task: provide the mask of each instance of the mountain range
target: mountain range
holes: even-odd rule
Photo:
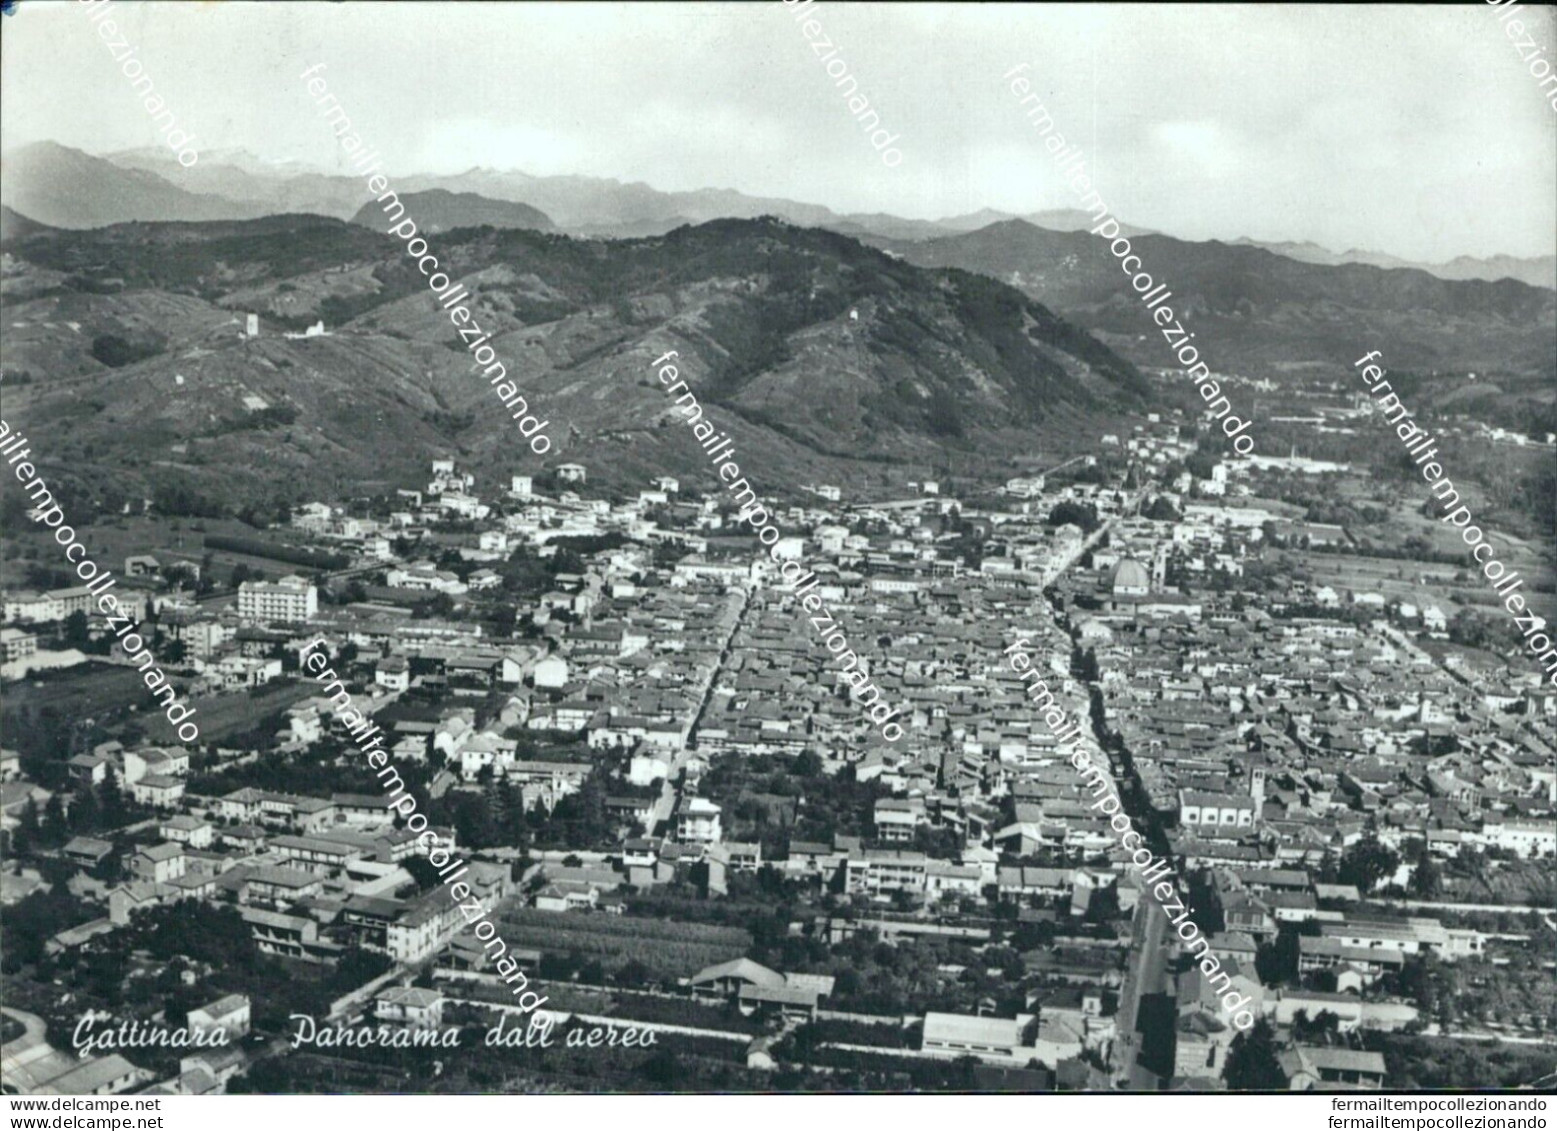
[[[56,143],[35,143],[7,154],[5,183],[0,185],[0,200],[25,216],[59,227],[83,228],[136,220],[240,219],[290,212],[311,212],[347,220],[356,215],[369,197],[360,178],[326,173],[291,162],[266,162],[242,150],[214,150],[191,169],[170,160],[164,149],[126,150],[99,159]],[[825,228],[864,239],[925,240],[961,234],[1016,219],[1062,233],[1091,227],[1087,212],[1060,209],[1020,216],[992,209],[931,221],[881,214],[838,214],[822,206],[719,189],[664,193],[645,184],[578,176],[535,177],[521,172],[476,168],[451,176],[410,176],[396,182],[396,191],[417,193],[437,189],[531,207],[544,214],[560,230],[576,235],[627,238],[662,234],[684,224],[772,215],[801,226]],[[1418,269],[1447,280],[1512,278],[1533,285],[1557,290],[1557,256],[1461,258],[1442,264],[1413,263],[1376,252],[1355,250],[1339,253],[1307,243],[1263,243],[1240,238],[1232,244],[1256,246],[1297,261],[1332,266],[1349,264]],[[1132,238],[1149,230],[1121,224],[1122,233]]]
[[[1523,258],[1502,255],[1482,258],[1460,256],[1446,262],[1430,264],[1405,260],[1384,253],[1359,249],[1338,253],[1309,242],[1261,242],[1243,238],[1231,243],[1258,247],[1300,262],[1328,265],[1357,264],[1392,269],[1417,269],[1450,281],[1512,279],[1534,286],[1557,290],[1557,255]]]
[[[839,234],[762,219],[715,221],[640,240],[590,241],[519,228],[465,227],[440,233],[437,252],[469,290],[470,313],[555,440],[548,462],[584,461],[595,479],[635,486],[654,473],[673,473],[712,490],[704,458],[648,363],[674,349],[682,376],[766,491],[898,465],[940,467],[955,459],[996,467],[1076,445],[1150,401],[1140,372],[1092,337],[1010,286],[964,271],[924,270]],[[431,458],[454,455],[466,465],[498,476],[538,469],[520,438],[399,240],[350,222],[312,215],[64,230],[25,221],[6,215],[6,404],[64,480],[120,490],[169,484],[219,502],[311,492],[340,495],[415,483]],[[261,317],[257,338],[240,333],[248,312]],[[296,332],[320,319],[330,332],[307,338]]]
[[[996,472],[1059,453],[1079,452],[1154,401],[1142,369],[1179,366],[1084,213],[1041,213],[1042,224],[979,213],[947,220],[938,235],[887,216],[838,217],[822,209],[719,192],[664,194],[640,185],[473,170],[456,178],[407,178],[395,185],[452,276],[469,289],[472,315],[555,439],[550,464],[574,458],[625,490],[660,472],[701,480],[699,450],[647,364],[670,349],[703,407],[774,488],[902,470]],[[431,458],[450,455],[499,477],[536,462],[478,379],[453,327],[359,180],[264,164],[244,154],[202,165],[183,188],[118,155],[111,161],[55,146],[31,147],[6,168],[0,226],[7,328],[0,354],[8,407],[52,453],[61,475],[112,489],[172,483],[218,500],[309,491],[335,496],[415,482]],[[1192,242],[1134,229],[1131,239],[1146,268],[1173,290],[1171,304],[1214,370],[1278,379],[1294,370],[1339,371],[1372,348],[1395,370],[1479,374],[1551,394],[1557,292],[1513,281],[1445,280],[1414,268],[1312,263],[1246,244]],[[800,214],[689,220],[687,214],[783,207]],[[260,316],[258,338],[239,333],[247,313]],[[614,229],[609,238],[578,235],[591,224]],[[277,211],[301,196],[318,208]],[[301,335],[322,320],[326,336]]]

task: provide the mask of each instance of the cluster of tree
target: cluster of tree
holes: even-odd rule
[[[1351,604],[1343,604],[1339,606],[1329,606],[1307,601],[1293,601],[1272,612],[1273,619],[1282,620],[1311,619],[1325,619],[1362,626],[1377,618],[1376,612],[1368,607]]]
[[[273,526],[287,526],[292,520],[292,506],[286,499],[277,499],[268,503],[249,502],[237,511],[236,517],[242,522],[257,529],[263,529]],[[294,415],[296,410],[290,410]],[[285,422],[292,423],[292,419]]]
[[[37,590],[49,590],[69,587],[73,576],[66,571],[53,566],[34,562],[27,565],[25,571],[26,584],[29,588]],[[17,530],[18,525],[11,525],[7,528]]]
[[[1480,518],[1492,520],[1499,528],[1509,528],[1525,536],[1550,535],[1552,514],[1557,513],[1557,460],[1553,460],[1548,449],[1515,448],[1491,443],[1471,442],[1456,444],[1453,453],[1446,453],[1445,466],[1449,466],[1447,455],[1452,455],[1456,482],[1475,482],[1483,498],[1474,508]],[[1519,421],[1510,425],[1513,431],[1524,431],[1539,438],[1547,431],[1557,431],[1550,423],[1556,412],[1551,404],[1537,405],[1528,400],[1517,402],[1522,410],[1515,413]],[[1431,512],[1437,517],[1441,509]]]
[[[1223,454],[1215,445],[1203,437],[1198,448],[1187,456],[1183,462],[1183,469],[1188,471],[1195,480],[1211,480],[1214,468],[1223,461]]]
[[[1398,545],[1380,543],[1363,536],[1351,543],[1321,544],[1305,542],[1304,549],[1311,553],[1366,558],[1376,560],[1422,562],[1444,565],[1458,565],[1466,561],[1466,555],[1454,550],[1442,551],[1435,549],[1432,543],[1420,535],[1413,534],[1405,537]]]
[[[17,825],[11,832],[12,855],[23,857],[39,849],[57,848],[76,835],[90,835],[121,828],[140,813],[111,772],[106,779],[95,787],[85,784],[78,786],[65,805],[60,791],[54,792],[41,810],[31,797],[21,807]]]
[[[1450,641],[1461,646],[1480,649],[1495,653],[1505,652],[1517,637],[1506,616],[1473,608],[1467,607],[1459,609],[1450,619],[1446,628]]]
[[[454,827],[460,844],[476,849],[506,846],[525,848],[537,833],[537,826],[545,828],[545,807],[538,805],[527,815],[520,789],[509,781],[498,783],[487,783],[479,793],[468,790],[449,790],[441,798],[429,799],[427,812],[430,821]],[[603,799],[600,808],[604,812]]]
[[[296,422],[299,417],[299,411],[294,405],[282,404],[253,411],[246,412],[241,416],[217,425],[213,430],[213,435],[219,435],[250,431],[273,431],[279,428],[288,427]]]
[[[555,548],[554,558],[561,563],[554,566],[556,573],[582,573],[585,558],[601,552],[619,549],[628,544],[628,538],[618,530],[602,534],[594,535],[571,535],[551,540],[549,544]]]
[[[1280,1049],[1276,1042],[1275,1031],[1264,1017],[1258,1019],[1250,1030],[1235,1036],[1229,1049],[1225,1066],[1224,1076],[1228,1089],[1234,1091],[1287,1091],[1288,1077],[1279,1062]]]
[[[68,462],[61,460],[63,465],[59,471],[52,470],[46,478],[47,487],[73,527],[79,530],[105,518],[117,516],[126,498],[112,483],[100,484],[79,479]],[[27,491],[6,491],[0,498],[0,525],[10,533],[34,527],[26,518],[27,512],[38,504]],[[58,560],[58,546],[48,549],[46,542],[44,553],[49,560]],[[71,568],[67,574],[69,580],[63,585],[73,586],[82,584]]]
[[[239,536],[206,534],[204,538],[204,545],[208,548],[275,560],[312,569],[332,570],[344,568],[350,564],[349,556],[341,554],[284,545],[266,540]]]
[[[252,929],[235,906],[195,900],[184,900],[135,912],[127,925],[39,965],[39,976],[55,977],[72,989],[70,1012],[62,1018],[47,1016],[51,1034],[56,1034],[56,1020],[65,1022],[61,1039],[68,1045],[70,1029],[84,1009],[107,1009],[122,1017],[143,1016],[165,1006],[169,1025],[176,1026],[189,1008],[228,993],[243,993],[252,999],[256,1029],[272,1032],[290,1031],[289,1012],[323,1016],[334,1000],[386,972],[391,964],[386,956],[349,945],[333,966],[300,971],[260,951]],[[143,953],[164,967],[151,978],[126,975],[141,965],[131,957]],[[188,987],[178,972],[208,973]],[[160,1071],[177,1071],[176,1058],[170,1063],[149,1065]]]
[[[667,539],[655,543],[652,554],[652,563],[656,569],[671,569],[691,552],[685,544],[676,541]]]
[[[111,368],[120,368],[161,354],[167,345],[167,339],[159,334],[127,338],[112,334],[94,336],[91,347],[91,354],[95,359]]]
[[[955,394],[943,386],[936,386],[924,406],[926,430],[933,436],[947,438],[963,438],[965,431],[961,402]]]
[[[1438,900],[1443,892],[1443,868],[1429,851],[1425,841],[1417,841],[1407,850],[1415,858],[1409,888],[1413,897],[1423,900]]]
[[[1046,524],[1053,527],[1069,524],[1078,526],[1086,533],[1092,533],[1100,524],[1096,508],[1090,504],[1067,501],[1062,501],[1052,508],[1046,520]]]
[[[1407,1092],[1431,1090],[1476,1091],[1496,1089],[1527,1088],[1551,1074],[1552,1064],[1549,1046],[1529,1046],[1497,1042],[1477,1043],[1371,1030],[1363,1033],[1364,1048],[1384,1054],[1388,1086]]]
[[[554,573],[550,567],[551,563],[542,559],[528,546],[519,546],[514,549],[507,560],[496,568],[506,592],[519,598],[538,598],[553,587]]]
[[[59,641],[62,648],[79,650],[84,653],[102,655],[107,654],[111,646],[111,640],[106,634],[97,639],[93,638],[89,629],[90,621],[86,612],[82,610],[75,610],[60,624]]]
[[[46,960],[48,940],[58,933],[96,918],[98,913],[96,908],[71,894],[63,880],[56,875],[48,890],[35,890],[7,909],[5,925],[4,947],[0,949],[0,971],[13,975],[28,966],[37,966]]]
[[[543,558],[528,546],[519,546],[512,551],[507,561],[496,567],[506,591],[514,596],[535,598],[557,587],[554,579],[560,574],[582,574],[585,570],[587,556],[605,550],[615,549],[625,544],[625,538],[615,531],[605,535],[558,538],[552,543],[556,548],[555,553]],[[675,560],[684,555],[682,550]]]
[[[584,848],[614,847],[618,840],[618,831],[606,808],[606,788],[599,768],[586,778],[579,790],[561,799],[548,814],[540,805],[533,811],[537,820],[544,814],[545,820],[535,832],[537,842],[559,847]]]
[[[6,742],[19,752],[22,774],[48,790],[58,790],[68,783],[66,760],[85,749],[90,736],[83,720],[51,704],[40,705],[7,703],[5,711]]]
[[[197,900],[182,900],[135,914],[122,933],[122,943],[127,950],[145,949],[155,958],[166,961],[176,956],[229,969],[250,970],[257,968],[265,959],[254,938],[253,932],[236,907]]]
[[[830,947],[818,939],[776,940],[771,952],[787,971],[828,974],[836,978],[830,1007],[843,1011],[895,1017],[930,1010],[972,1012],[981,998],[993,997],[1005,1008],[1021,1007],[1021,993],[1012,989],[1027,971],[1020,953],[1010,946],[993,943],[978,949],[960,941],[924,938],[892,945],[881,941],[874,929],[860,928],[847,939]],[[960,981],[948,981],[941,968],[949,963],[966,967]]]
[[[227,513],[226,505],[181,481],[169,480],[154,485],[152,492],[153,506],[157,513],[168,516],[181,517],[221,517]]]
[[[1057,470],[1046,477],[1053,483],[1068,483],[1092,485],[1102,485],[1117,481],[1120,469],[1117,461],[1110,458],[1100,458],[1089,464],[1084,461]],[[1125,473],[1130,477],[1134,474],[1133,467]],[[1126,485],[1133,486],[1133,482]]]
[[[1380,842],[1375,831],[1370,829],[1364,836],[1343,851],[1337,874],[1337,882],[1356,886],[1361,894],[1368,895],[1384,880],[1394,875],[1400,863],[1399,853]]]
[[[777,853],[791,840],[830,842],[835,835],[869,836],[876,799],[890,795],[890,791],[878,781],[858,783],[851,766],[832,776],[823,774],[821,757],[809,749],[791,759],[718,756],[703,780],[703,789],[714,801],[753,825],[753,833],[769,851]]]
[[[353,749],[349,751],[339,739],[328,737],[315,743],[306,750],[285,755],[271,751],[246,764],[226,767],[216,772],[192,774],[187,785],[191,793],[219,796],[235,789],[250,787],[263,790],[326,797],[335,792],[374,794],[382,792],[382,784],[366,761]],[[406,761],[397,767],[409,791],[420,800],[425,797],[429,768]]]
[[[264,570],[251,567],[241,562],[233,565],[230,576],[230,584],[233,589],[237,589],[246,582],[255,581],[263,581],[267,578]]]
[[[1295,1012],[1291,1022],[1291,1032],[1293,1039],[1299,1043],[1312,1046],[1317,1045],[1335,1047],[1341,1043],[1340,1018],[1335,1012],[1321,1009],[1313,1018],[1309,1017],[1306,1010],[1300,1009]]]
[[[950,513],[942,517],[940,525],[942,534],[955,536],[941,544],[940,554],[947,559],[962,558],[965,569],[976,572],[980,567],[992,529],[986,519],[970,520],[964,517],[960,508],[954,507]],[[987,504],[993,509],[1003,501],[991,495]]]
[[[1178,522],[1182,517],[1182,513],[1169,497],[1165,495],[1155,495],[1141,511],[1142,517],[1155,521],[1166,522]]]
[[[1388,521],[1392,513],[1387,508],[1339,501],[1325,496],[1308,504],[1304,520],[1311,523],[1338,525],[1350,529],[1376,527]]]
[[[367,590],[361,581],[354,578],[342,583],[320,589],[321,601],[343,606],[366,601],[370,599]]]
[[[435,619],[442,620],[457,619],[460,607],[453,597],[446,593],[436,593],[416,602],[412,607],[413,619]]]
[[[1299,925],[1283,923],[1275,939],[1259,944],[1255,958],[1255,967],[1262,984],[1269,986],[1295,986],[1299,984],[1300,936],[1317,936],[1319,930],[1317,922],[1307,921]]]

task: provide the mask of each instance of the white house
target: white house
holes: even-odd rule
[[[567,661],[559,656],[549,656],[536,663],[534,670],[534,685],[538,688],[559,689],[567,685],[569,672]]]

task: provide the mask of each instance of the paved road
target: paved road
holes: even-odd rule
[[[1151,1032],[1142,1033],[1139,1026],[1152,1018],[1142,1016],[1144,999],[1168,994],[1171,989],[1167,969],[1169,955],[1164,945],[1169,918],[1153,900],[1143,898],[1138,906],[1133,943],[1132,959],[1121,994],[1113,1068],[1116,1087],[1134,1091],[1157,1091],[1165,1080],[1139,1062],[1143,1054],[1152,1059],[1172,1050],[1157,1050]]]
[[[22,1025],[26,1032],[0,1047],[0,1081],[6,1094],[15,1095],[48,1094],[48,1083],[78,1067],[84,1062],[64,1051],[56,1049],[47,1042],[45,1022],[35,1014],[12,1008],[5,1008],[3,1014]]]
[[[1140,1062],[1143,1055],[1152,1063],[1163,1063],[1164,1058],[1171,1060],[1172,1048],[1161,1048],[1160,1007],[1171,990],[1167,969],[1169,954],[1163,945],[1169,918],[1154,901],[1142,898],[1133,925],[1130,965],[1122,989],[1118,1017],[1118,1034],[1112,1055],[1115,1087],[1136,1091],[1158,1091],[1166,1081]],[[1104,538],[1122,517],[1136,513],[1147,491],[1144,487],[1126,500],[1118,513],[1104,522],[1044,578],[1045,589],[1074,567],[1092,547]],[[1128,796],[1122,782],[1114,780],[1121,797]],[[1144,1033],[1140,1027],[1143,1022],[1148,1026]]]
[[[1144,488],[1126,500],[1118,513],[1108,518],[1069,555],[1044,573],[1042,586],[1045,590],[1074,567],[1088,551],[1106,536],[1122,517],[1131,516],[1138,511],[1145,494]]]
[[[719,677],[728,658],[731,643],[750,605],[751,590],[744,589],[732,594],[721,617],[721,623],[727,621],[728,625],[721,642],[719,658],[709,672],[696,707],[692,714],[692,724],[688,729],[688,741],[695,741],[695,734],[712,699]],[[669,822],[677,800],[676,782],[692,756],[692,749],[685,744],[672,760],[661,794],[656,800],[647,832],[652,835],[661,824]]]

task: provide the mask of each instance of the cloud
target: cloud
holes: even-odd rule
[[[1208,176],[1221,177],[1238,168],[1241,162],[1223,131],[1216,124],[1206,121],[1173,121],[1156,125],[1150,131],[1151,140],[1162,152],[1159,157],[1168,164],[1187,158],[1198,164],[1200,172]]]

